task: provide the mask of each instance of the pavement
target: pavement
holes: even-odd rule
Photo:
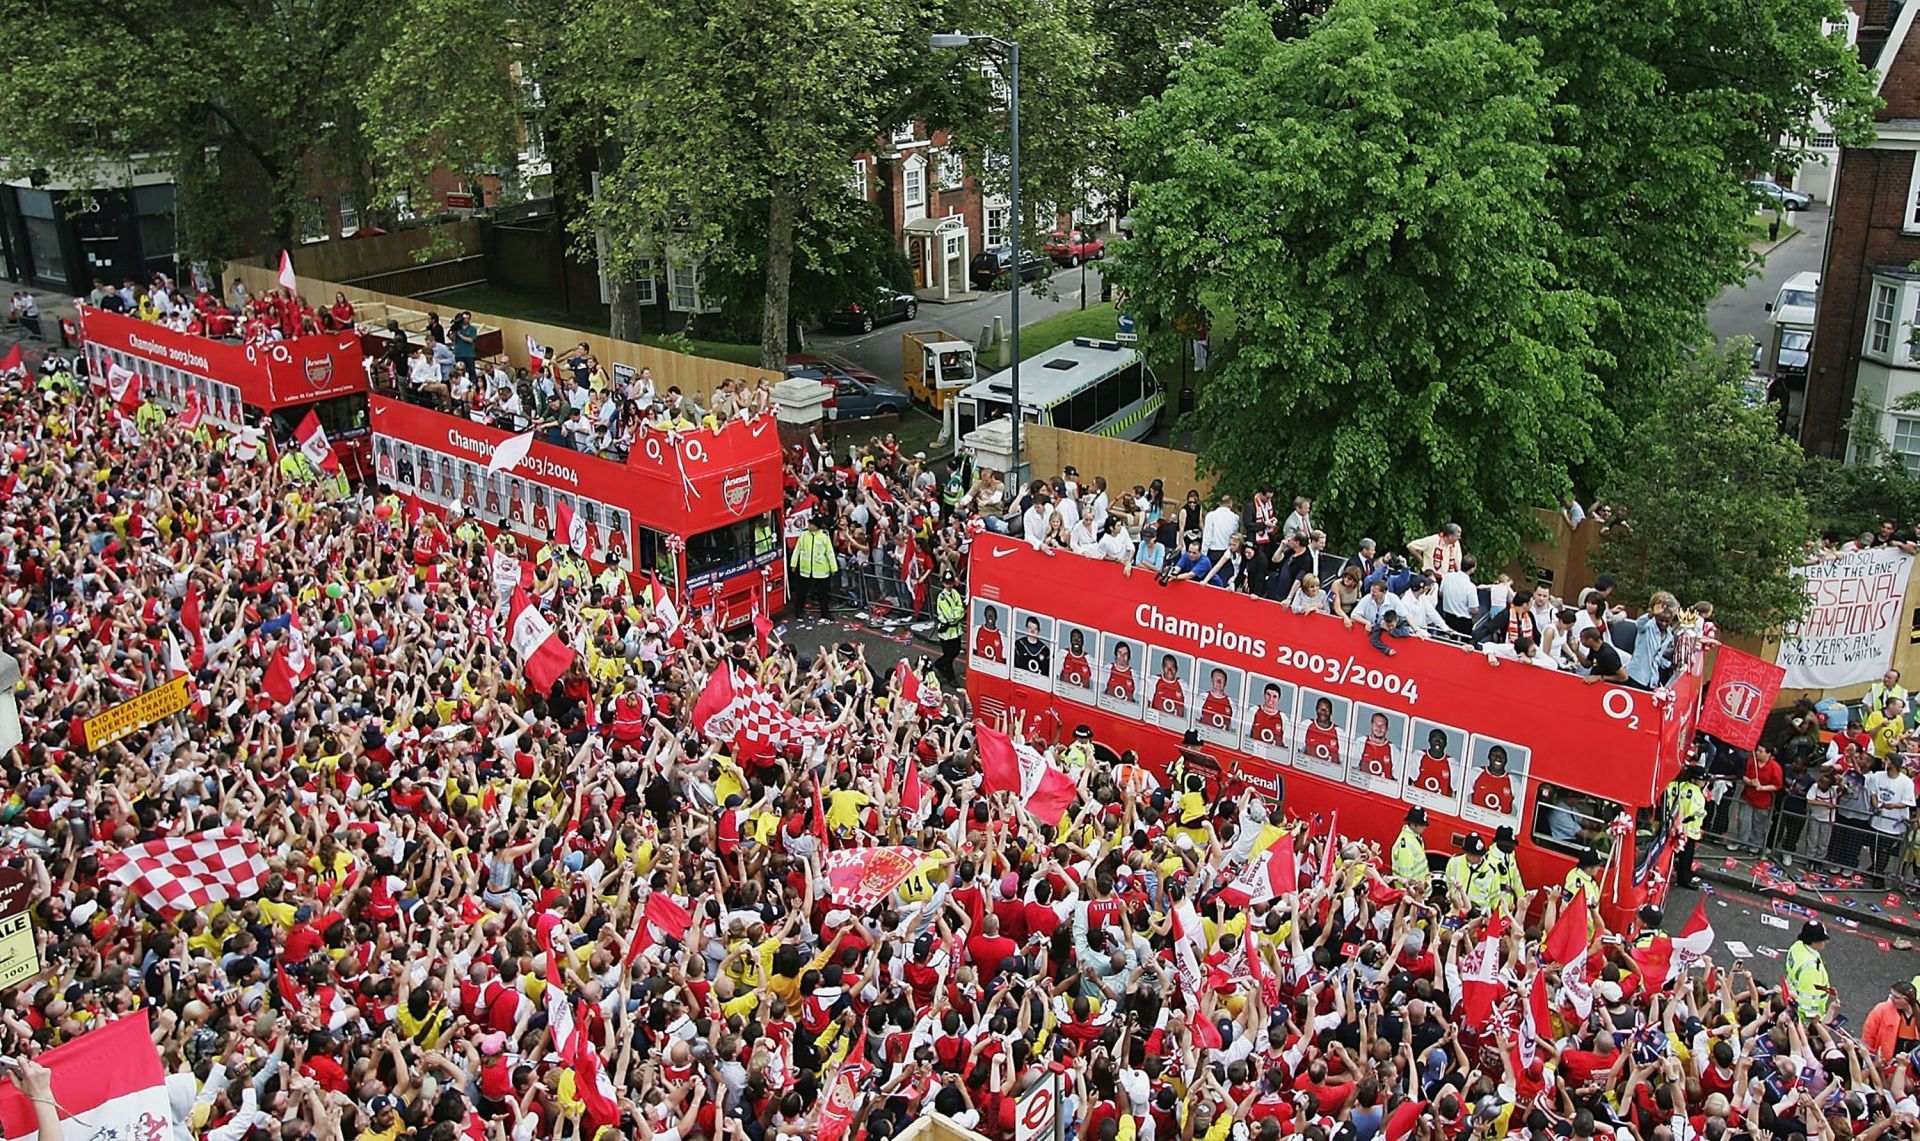
[[[29,367],[37,365],[41,354],[50,349],[58,349],[61,318],[76,319],[77,313],[72,297],[63,293],[31,288],[27,290],[34,295],[41,315],[41,324],[45,337],[37,341],[27,336],[24,330],[8,321],[0,321],[0,355],[16,344],[20,344]],[[16,282],[0,279],[0,288],[9,298],[15,292],[26,287]]]

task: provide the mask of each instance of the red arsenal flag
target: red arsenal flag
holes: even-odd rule
[[[1740,749],[1751,750],[1758,743],[1762,727],[1785,678],[1785,668],[1722,644],[1717,651],[1712,681],[1703,699],[1697,728]]]
[[[340,466],[332,445],[318,420],[316,411],[310,410],[295,430],[294,434],[300,451],[315,467],[330,474],[338,473]]]
[[[144,1016],[128,1016],[104,1025],[36,1058],[50,1071],[51,1101],[67,1137],[169,1138],[174,1132],[164,1069]],[[36,1137],[35,1105],[16,1085],[0,1086],[0,1129],[8,1139]]]
[[[590,544],[587,528],[584,521],[565,500],[559,500],[556,507],[555,537],[564,541],[577,556],[586,557]]]
[[[4,357],[0,357],[0,377],[16,375],[23,377],[30,375],[25,363],[20,346],[16,343],[8,351]]]
[[[546,693],[575,660],[576,652],[559,637],[551,625],[533,604],[525,589],[516,589],[512,598],[508,624],[509,642],[522,661],[527,680],[541,693]]]
[[[1076,798],[1078,789],[1072,778],[1047,762],[1043,756],[1024,744],[1017,744],[1006,734],[980,723],[976,723],[976,748],[983,773],[982,790],[986,792],[1014,791],[1029,813],[1042,822],[1057,823]]]
[[[191,430],[197,428],[201,422],[204,412],[201,396],[198,390],[190,390],[186,395],[183,407],[178,416],[178,424],[182,429]]]

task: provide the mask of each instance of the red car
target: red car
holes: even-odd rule
[[[1079,230],[1068,232],[1057,231],[1050,235],[1042,250],[1059,265],[1070,267],[1077,266],[1082,260],[1100,260],[1104,254],[1104,242],[1099,236]]]

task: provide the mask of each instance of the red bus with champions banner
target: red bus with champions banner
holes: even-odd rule
[[[366,402],[370,386],[359,337],[351,332],[310,336],[254,345],[177,332],[166,327],[83,305],[79,309],[80,333],[92,378],[106,378],[114,365],[138,375],[141,397],[178,413],[194,397],[206,422],[230,431],[265,425],[269,440],[281,446],[310,410],[316,413],[348,477],[361,478],[372,471]]]
[[[1134,750],[1149,768],[1163,772],[1191,729],[1220,770],[1223,797],[1250,785],[1271,794],[1283,782],[1285,808],[1295,816],[1338,812],[1341,834],[1391,842],[1411,806],[1428,809],[1430,849],[1455,851],[1466,833],[1513,828],[1520,868],[1530,884],[1557,883],[1587,845],[1616,853],[1602,878],[1607,922],[1622,931],[1656,879],[1636,883],[1634,830],[1619,823],[1642,816],[1680,769],[1692,736],[1700,683],[1697,668],[1681,672],[1665,694],[1600,683],[1510,660],[1495,665],[1483,654],[1443,640],[1395,639],[1392,657],[1371,648],[1363,628],[1349,629],[1331,615],[1295,614],[1278,603],[1184,580],[1162,585],[1149,573],[1126,575],[1116,563],[1043,553],[1016,539],[982,533],[970,550],[967,650],[969,694],[980,711],[1020,713],[1031,730],[1056,715],[1065,733],[1084,721],[1105,747]]]
[[[731,628],[750,621],[757,600],[770,616],[784,605],[785,569],[778,514],[782,502],[781,453],[775,419],[733,420],[720,430],[644,431],[624,462],[547,443],[536,435],[525,458],[502,472],[487,469],[494,450],[516,434],[377,394],[371,396],[373,465],[380,484],[443,514],[467,513],[491,535],[505,529],[538,548],[555,540],[557,507],[564,502],[586,526],[589,564],[597,569],[616,564],[638,583],[652,577],[684,608],[712,608],[716,627]]]

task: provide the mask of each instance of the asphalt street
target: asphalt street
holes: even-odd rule
[[[1767,253],[1762,271],[1741,285],[1729,288],[1708,306],[1708,324],[1714,335],[1723,339],[1740,336],[1752,337],[1757,343],[1764,338],[1769,315],[1763,307],[1775,298],[1781,285],[1795,273],[1821,270],[1830,214],[1823,204],[1791,216],[1799,231]]]

